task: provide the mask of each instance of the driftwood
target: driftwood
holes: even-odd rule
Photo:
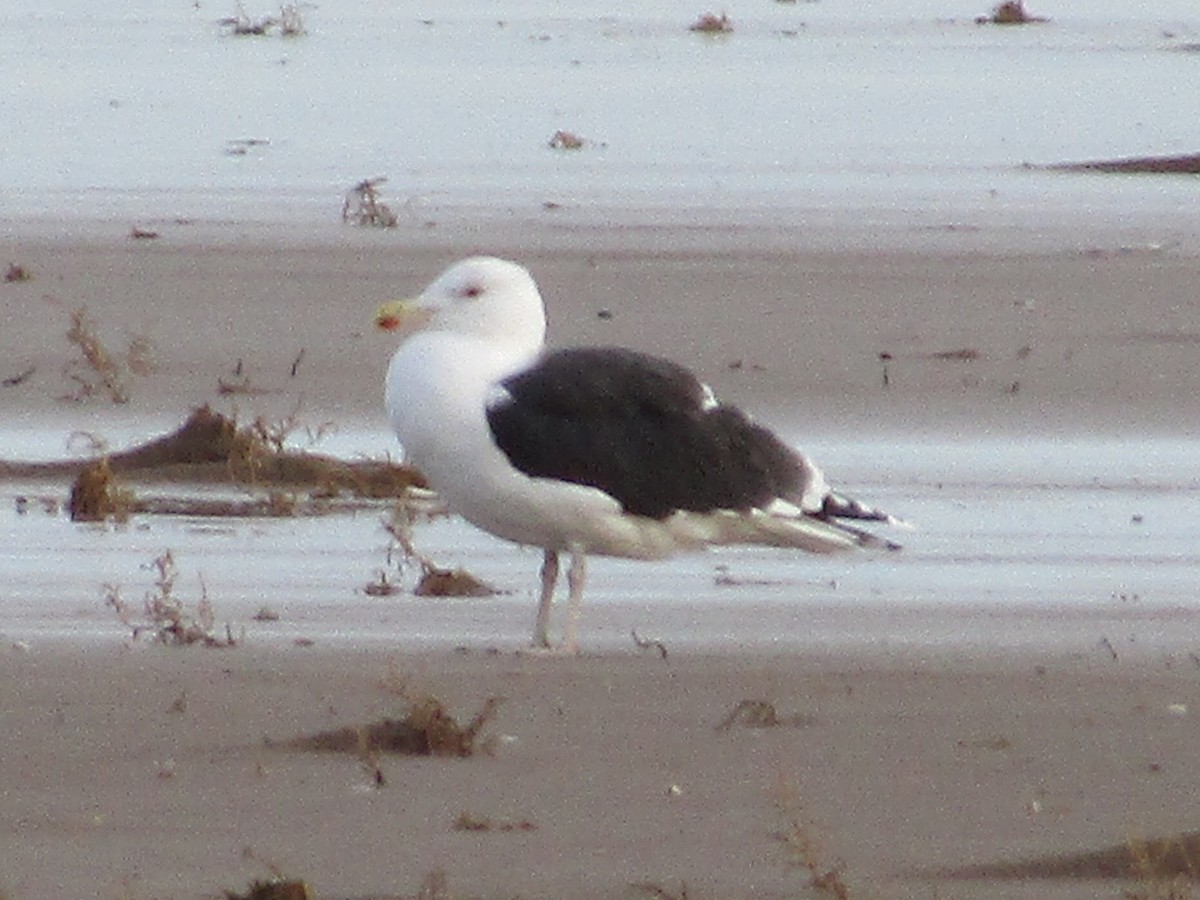
[[[234,421],[204,406],[194,411],[178,430],[133,448],[81,460],[33,463],[0,461],[0,478],[74,478],[103,464],[109,475],[119,475],[140,480],[208,484],[228,484],[264,488],[314,488],[329,494],[344,492],[366,498],[402,497],[409,488],[426,486],[423,478],[414,468],[390,462],[367,460],[350,462],[322,454],[276,449],[251,428],[239,428]]]

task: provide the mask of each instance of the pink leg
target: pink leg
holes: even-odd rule
[[[559,570],[559,561],[557,552],[546,548],[541,571],[541,592],[533,636],[533,646],[537,648],[546,648],[550,647],[549,638],[549,629],[554,589],[557,581]]]
[[[568,571],[569,601],[563,641],[560,648],[564,654],[578,654],[580,650],[578,634],[582,610],[582,602],[586,576],[586,555],[584,551],[573,548],[570,567]]]

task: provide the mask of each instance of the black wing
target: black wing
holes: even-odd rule
[[[615,498],[627,512],[662,519],[677,510],[704,512],[718,509],[745,510],[766,505],[776,497],[798,496],[803,490],[804,469],[795,451],[733,407],[714,405],[706,388],[686,369],[666,360],[620,348],[583,348],[550,352],[535,367],[504,380],[505,396],[488,406],[487,419],[496,443],[515,467],[529,476],[550,478],[599,488]]]

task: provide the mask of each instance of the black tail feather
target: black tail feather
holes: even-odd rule
[[[831,492],[825,496],[819,516],[827,520],[838,519],[850,519],[893,523],[897,521],[894,517],[876,508],[864,504],[857,500]]]

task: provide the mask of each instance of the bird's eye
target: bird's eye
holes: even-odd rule
[[[470,299],[479,297],[483,292],[483,288],[477,284],[469,284],[463,288],[460,293],[462,297]]]

